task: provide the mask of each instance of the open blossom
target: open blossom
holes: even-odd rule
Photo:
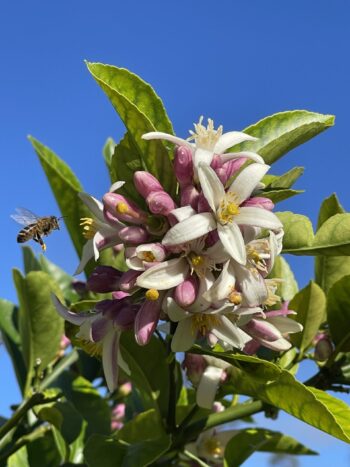
[[[229,430],[219,431],[216,429],[210,429],[201,433],[195,442],[190,443],[186,445],[186,449],[196,456],[204,459],[214,467],[218,467],[223,465],[224,454],[227,443],[240,431],[236,430]]]

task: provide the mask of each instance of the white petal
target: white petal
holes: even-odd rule
[[[114,183],[110,186],[109,192],[113,192],[112,193],[116,191],[120,188],[125,184],[125,181],[118,181]]]
[[[154,288],[158,290],[164,290],[175,287],[184,281],[189,271],[189,265],[185,258],[176,258],[158,264],[150,268],[138,277],[136,283],[139,287],[148,288],[146,289]]]
[[[244,266],[236,265],[236,268],[235,268],[237,280],[240,285],[243,295],[243,304],[249,307],[254,307],[260,305],[266,301],[268,294],[267,288],[264,280],[258,272],[254,273]]]
[[[176,330],[171,343],[171,348],[173,352],[184,352],[190,349],[194,343],[196,338],[196,334],[192,328],[192,322],[191,317],[184,319],[178,323]]]
[[[264,164],[264,160],[259,154],[249,151],[241,151],[243,152],[238,152],[221,154],[220,158],[223,163],[227,162],[228,161],[240,158],[247,158],[254,161],[258,163]]]
[[[95,316],[90,313],[75,313],[66,308],[52,292],[51,294],[51,298],[54,305],[59,315],[65,320],[69,322],[78,326],[81,326],[85,321],[90,320]]]
[[[229,320],[226,316],[222,315],[217,315],[218,321],[220,322],[213,327],[211,332],[219,339],[231,345],[236,348],[243,349],[245,343],[252,339],[251,337],[239,328]]]
[[[128,375],[131,375],[131,371],[129,366],[126,362],[122,356],[122,353],[119,348],[118,360],[118,364],[121,369]]]
[[[194,168],[198,168],[201,163],[205,164],[205,165],[209,166],[212,161],[214,153],[212,151],[205,149],[201,148],[197,148],[194,153],[193,157],[194,163]]]
[[[236,215],[234,219],[238,225],[250,225],[263,228],[270,229],[280,229],[282,226],[281,222],[275,214],[262,208],[256,207],[241,207],[239,214]]]
[[[216,223],[215,219],[211,213],[200,213],[202,214],[197,214],[177,224],[170,229],[165,236],[162,242],[165,245],[175,245],[185,243],[205,235],[211,231],[216,229]]]
[[[226,250],[223,246],[220,240],[206,250],[205,254],[214,260],[215,260],[215,263],[223,263],[230,259],[230,256]]]
[[[95,256],[95,245],[93,239],[89,239],[85,244],[82,251],[82,255],[81,260],[75,272],[74,271],[74,275],[77,275],[81,273],[84,269],[89,260]]]
[[[300,332],[303,330],[303,326],[299,323],[294,320],[281,316],[278,316],[274,317],[268,317],[268,322],[269,322],[275,326],[282,334],[287,333],[295,333]]]
[[[182,206],[184,207],[177,208],[171,211],[171,215],[172,215],[176,218],[178,222],[180,222],[196,214],[196,211],[190,206]]]
[[[235,285],[235,279],[234,272],[231,266],[229,270],[230,261],[227,261],[224,266],[219,276],[210,289],[205,292],[202,296],[210,303],[214,303],[228,297],[232,289]]]
[[[192,151],[193,149],[193,145],[188,141],[170,134],[165,133],[161,132],[150,132],[143,135],[142,134],[142,139],[146,140],[150,140],[157,139],[166,140],[179,146],[184,146],[189,147]]]
[[[104,373],[109,391],[112,392],[117,388],[118,384],[118,361],[119,343],[120,333],[115,331],[114,329],[110,329],[112,330],[107,334],[103,340],[102,362]]]
[[[208,409],[212,409],[213,404],[215,399],[216,392],[219,386],[221,378],[223,374],[223,369],[211,366],[208,366],[203,373],[201,379],[197,388],[196,397],[197,406]]]
[[[254,163],[243,169],[239,174],[230,186],[228,191],[235,193],[238,197],[240,205],[244,200],[249,198],[251,194],[261,179],[266,173],[269,169],[271,167],[265,164],[258,163]]]
[[[169,297],[167,299],[167,307],[166,311],[169,317],[173,322],[177,322],[181,321],[189,316],[189,313],[184,310],[177,304],[173,298]]]
[[[255,141],[258,139],[242,132],[232,131],[223,134],[219,139],[215,145],[214,150],[215,154],[222,154],[228,149],[242,142],[247,141]]]
[[[132,257],[126,259],[125,262],[129,269],[135,270],[138,271],[144,271],[145,269],[144,265],[142,260],[136,256],[132,256]]]
[[[246,264],[246,250],[243,238],[240,229],[236,223],[232,222],[232,223],[224,225],[218,224],[217,228],[218,230],[219,237],[223,245],[232,258],[236,260],[239,264]]]
[[[289,341],[282,337],[272,342],[262,339],[257,339],[263,346],[271,349],[277,351],[284,351],[289,349],[293,346],[292,345]]]
[[[224,188],[220,180],[213,169],[207,165],[203,164],[200,164],[198,170],[198,175],[202,190],[205,197],[213,211],[216,212],[221,202],[225,195]]]
[[[103,213],[103,204],[98,200],[92,196],[86,193],[82,192],[81,191],[78,195],[94,216],[100,221],[104,223],[106,223]]]

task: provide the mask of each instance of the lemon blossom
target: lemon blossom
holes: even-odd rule
[[[214,154],[220,155],[224,155],[225,161],[243,157],[247,157],[258,162],[264,162],[260,155],[248,151],[224,154],[226,150],[244,141],[254,141],[257,139],[242,132],[233,131],[224,133],[221,125],[215,130],[213,120],[209,119],[207,127],[202,124],[203,117],[200,117],[199,122],[194,125],[195,131],[190,131],[191,136],[187,139],[183,139],[173,135],[161,132],[152,132],[144,134],[142,138],[146,140],[161,139],[169,141],[179,146],[184,146],[190,149],[192,153],[192,157],[195,170],[198,168],[200,161],[210,165],[213,158]],[[191,143],[192,139],[195,143]]]
[[[264,164],[254,163],[245,168],[232,183],[226,192],[220,180],[213,169],[206,164],[200,163],[198,172],[200,183],[205,197],[212,211],[196,214],[175,225],[168,231],[163,240],[163,245],[168,246],[187,242],[207,234],[211,231],[217,229],[221,243],[232,258],[242,265],[246,265],[247,257],[244,239],[239,227],[248,225],[275,230],[281,229],[282,225],[279,219],[271,212],[262,208],[253,206],[240,207],[244,201],[249,198],[259,182],[270,167]]]

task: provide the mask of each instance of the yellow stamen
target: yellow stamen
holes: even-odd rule
[[[87,239],[92,239],[96,233],[98,229],[98,227],[95,221],[91,218],[81,218],[81,220],[80,224],[83,228],[83,236]]]
[[[203,336],[205,336],[214,326],[218,324],[218,319],[215,315],[199,313],[194,313],[192,316],[192,333],[194,334],[198,332]]]
[[[138,254],[139,258],[147,262],[153,262],[155,261],[155,257],[153,253],[149,251],[143,251]]]
[[[226,224],[232,222],[234,216],[240,213],[239,206],[239,202],[237,197],[233,192],[229,192],[225,194],[225,195],[220,204],[217,215],[219,220],[222,224]]]
[[[201,116],[198,123],[194,125],[195,131],[190,131],[191,136],[187,140],[195,140],[197,146],[210,150],[213,150],[215,145],[219,139],[222,135],[223,131],[223,127],[219,126],[217,130],[214,129],[214,123],[212,119],[208,119],[208,124],[206,128],[202,123],[204,117]]]
[[[116,206],[116,211],[121,214],[127,214],[129,210],[129,209],[128,205],[124,202],[118,202]]]
[[[194,267],[198,267],[203,265],[204,260],[203,256],[199,255],[193,255],[191,258],[191,262]]]
[[[242,297],[240,293],[234,290],[235,291],[232,291],[228,297],[228,300],[235,305],[237,305],[241,304],[242,300]]]
[[[223,455],[223,447],[219,440],[217,438],[213,437],[214,438],[208,439],[205,443],[205,447],[208,453],[209,453],[214,457],[219,457]]]
[[[159,291],[153,288],[148,290],[147,291],[145,294],[146,299],[150,301],[156,301],[159,297]]]

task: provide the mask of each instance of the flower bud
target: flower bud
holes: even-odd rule
[[[122,420],[124,419],[126,406],[124,403],[119,403],[114,407],[112,411],[111,424],[111,429],[114,430],[118,430],[122,428],[123,424]]]
[[[171,197],[164,191],[151,192],[146,199],[147,204],[151,212],[154,214],[166,216],[174,209],[177,207]]]
[[[223,162],[220,156],[216,154],[214,154],[214,155],[211,162],[210,167],[214,170],[216,171],[217,169],[222,167],[223,163]]]
[[[270,199],[263,197],[252,197],[244,202],[243,204],[242,202],[242,206],[247,207],[259,207],[270,211],[274,209],[274,204]]]
[[[257,340],[253,339],[246,343],[243,350],[246,354],[251,355],[255,354],[260,347],[261,345]]]
[[[195,354],[185,353],[185,358],[181,366],[185,369],[187,378],[189,379],[194,386],[198,385],[204,371],[208,365],[206,361],[203,356]]]
[[[260,320],[252,319],[244,326],[244,330],[249,334],[254,337],[269,341],[273,341],[278,340],[281,336],[281,334],[276,327],[266,321]]]
[[[114,291],[119,288],[119,281],[122,273],[116,269],[112,267],[108,266],[97,266],[93,271],[89,277],[86,284],[88,290],[98,293],[106,293]]]
[[[148,172],[144,171],[136,171],[134,174],[134,184],[136,189],[143,198],[147,198],[149,194],[155,191],[164,191],[164,189],[160,183],[153,175]]]
[[[194,209],[196,210],[197,208],[199,196],[199,192],[198,191],[193,185],[189,184],[181,188],[181,196],[180,203],[181,201],[181,206],[185,206],[189,205]]]
[[[129,292],[135,287],[137,278],[141,273],[142,271],[129,270],[129,271],[124,272],[121,276],[119,283],[119,287],[121,291]]]
[[[147,214],[140,209],[135,203],[127,199],[123,196],[119,194],[115,193],[106,193],[103,197],[103,202],[105,210],[113,216],[111,220],[113,220],[113,217],[121,221],[132,222],[130,223],[139,224],[144,223],[147,219]],[[107,215],[107,220],[109,220],[108,217]]]
[[[224,163],[222,167],[226,172],[227,182],[236,172],[240,171],[239,170],[247,160],[247,158],[243,157],[242,158],[234,159]]]
[[[314,355],[315,355],[315,359],[319,361],[325,361],[330,357],[333,352],[333,345],[329,336],[325,333],[319,333],[317,337],[316,335],[315,342],[316,340]]]
[[[126,243],[137,244],[143,243],[143,242],[147,241],[148,237],[148,234],[146,230],[141,227],[135,226],[127,226],[129,227],[125,227],[119,231],[119,236],[122,241]]]
[[[162,302],[164,294],[162,294],[155,300],[147,300],[142,304],[140,309],[136,316],[134,328],[135,332],[135,339],[139,345],[146,345],[150,340],[157,326],[160,315]]]
[[[197,296],[199,286],[197,278],[194,276],[189,276],[188,278],[176,287],[173,295],[174,299],[179,306],[185,308],[191,305],[195,300]]]
[[[198,213],[207,212],[211,212],[211,209],[208,203],[208,202],[204,196],[203,193],[200,193],[198,200]]]
[[[130,394],[132,390],[132,383],[128,381],[119,386],[119,388],[118,393],[122,396],[124,397]]]
[[[180,184],[187,184],[192,182],[193,176],[193,166],[192,153],[191,149],[185,146],[180,146],[175,149],[174,165],[174,169],[176,177]]]

